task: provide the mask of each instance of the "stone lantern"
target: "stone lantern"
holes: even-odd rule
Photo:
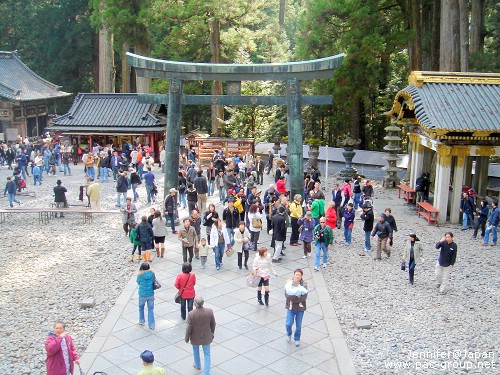
[[[349,178],[358,176],[358,172],[352,165],[352,161],[355,155],[354,148],[358,146],[361,142],[361,140],[354,140],[351,136],[349,132],[341,143],[341,145],[345,150],[342,154],[345,159],[345,167],[339,171],[339,176],[343,178]]]
[[[387,134],[384,138],[387,142],[387,146],[384,146],[384,150],[389,154],[383,157],[387,161],[388,165],[382,168],[387,174],[384,178],[384,186],[387,188],[395,188],[399,181],[397,174],[401,169],[396,166],[397,161],[400,160],[398,153],[401,149],[400,145],[401,137],[401,129],[394,124],[392,124],[385,128]]]

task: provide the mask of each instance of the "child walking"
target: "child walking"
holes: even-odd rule
[[[207,259],[208,254],[209,246],[207,243],[207,242],[206,238],[202,237],[199,244],[197,246],[199,253],[202,269],[205,269],[205,266]]]
[[[136,250],[138,250],[137,260],[142,260],[141,251],[141,243],[136,238],[136,229],[137,223],[135,222],[131,224],[131,229],[129,233],[130,242],[133,244],[133,248],[132,252],[130,256],[130,261],[133,262],[134,260],[134,255]]]

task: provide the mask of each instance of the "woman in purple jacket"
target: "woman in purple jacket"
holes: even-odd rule
[[[311,210],[305,213],[305,217],[298,220],[299,229],[300,231],[300,235],[299,239],[303,242],[304,259],[310,256],[311,250],[311,244],[313,240],[313,230],[315,226],[315,223],[312,217]]]
[[[47,375],[65,375],[74,373],[74,362],[78,365],[80,364],[80,359],[70,335],[65,332],[65,325],[61,322],[56,322],[54,325],[53,331],[50,331],[45,343],[45,348],[47,353],[46,366]]]

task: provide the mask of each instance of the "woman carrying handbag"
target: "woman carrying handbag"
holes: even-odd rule
[[[190,262],[185,262],[182,266],[182,272],[178,274],[175,280],[174,285],[177,290],[181,298],[180,305],[181,317],[185,321],[188,313],[193,310],[193,303],[195,296],[195,291],[194,287],[196,283],[196,276],[193,274],[191,274],[192,266]],[[187,312],[185,311],[187,306]]]

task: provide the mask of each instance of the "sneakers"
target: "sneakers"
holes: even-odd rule
[[[306,259],[308,257],[305,255],[301,258]]]
[[[281,263],[281,259],[272,259],[272,263]]]
[[[289,344],[291,341],[291,335],[287,335],[286,339]]]
[[[301,343],[297,340],[295,340],[295,345],[297,348],[300,344]]]
[[[173,231],[172,234],[178,234],[178,231]]]
[[[326,264],[324,264],[322,265],[323,269],[326,269]]]
[[[314,267],[315,272],[316,271],[319,271],[319,268],[318,267]]]

